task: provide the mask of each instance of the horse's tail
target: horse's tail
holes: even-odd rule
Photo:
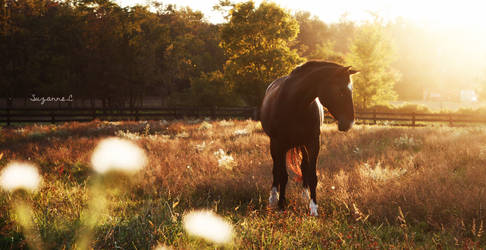
[[[286,161],[287,165],[292,171],[297,176],[293,179],[297,182],[302,182],[302,172],[300,166],[301,163],[303,159],[301,147],[294,147],[287,151],[286,156]]]

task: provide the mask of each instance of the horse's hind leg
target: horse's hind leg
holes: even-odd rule
[[[271,140],[270,144],[271,154],[273,161],[273,180],[272,189],[270,195],[269,202],[270,206],[276,206],[278,201],[279,208],[283,208],[285,204],[285,188],[287,181],[288,177],[286,169],[285,160],[285,152],[284,147],[274,140]],[[277,191],[280,187],[280,198]]]
[[[310,204],[309,202],[310,215],[314,216],[318,215],[317,211],[318,207],[316,197],[317,178],[316,171],[316,167],[319,150],[319,137],[314,138],[308,145],[306,145],[307,148],[309,164],[306,167],[306,173],[304,176],[306,182],[309,186],[310,192]]]

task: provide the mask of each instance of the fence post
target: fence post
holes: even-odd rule
[[[7,122],[6,120],[7,126],[10,126],[10,105],[7,105],[6,110]]]
[[[258,107],[253,107],[253,120],[258,121],[259,119],[259,111]]]
[[[376,108],[374,108],[373,111],[373,115],[374,125],[378,124],[377,123],[377,119],[376,121],[377,116],[376,112]]]
[[[93,108],[92,113],[93,111],[92,117],[93,115],[93,120],[97,119],[96,118],[96,108]]]
[[[413,112],[412,115],[412,127],[415,127],[415,112]]]
[[[214,119],[216,118],[216,111],[217,107],[216,106],[212,106],[211,111],[211,118]]]

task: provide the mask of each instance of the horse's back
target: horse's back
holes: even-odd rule
[[[261,107],[260,114],[260,118],[262,125],[263,130],[270,136],[271,134],[271,128],[270,130],[272,120],[277,120],[273,117],[277,113],[275,112],[277,107],[282,85],[287,80],[288,76],[284,76],[273,81],[267,88]]]

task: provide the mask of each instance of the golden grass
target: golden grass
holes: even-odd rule
[[[272,163],[268,146],[269,141],[257,121],[235,121],[113,122],[68,123],[61,125],[28,126],[18,129],[2,129],[0,139],[0,167],[14,160],[31,161],[40,166],[45,183],[41,191],[31,197],[43,239],[54,239],[47,247],[71,246],[76,227],[89,198],[87,189],[94,173],[90,167],[90,157],[99,140],[109,136],[117,136],[132,140],[146,151],[149,165],[133,178],[118,179],[129,191],[121,192],[114,188],[107,190],[111,199],[110,212],[101,219],[94,246],[112,248],[120,244],[126,247],[166,245],[184,248],[197,245],[208,246],[203,242],[189,238],[183,232],[181,221],[184,212],[199,208],[208,208],[224,215],[235,223],[235,238],[233,247],[243,248],[288,246],[315,247],[374,247],[396,247],[436,246],[468,247],[486,244],[483,230],[486,178],[486,127],[453,128],[445,127],[403,128],[376,126],[356,126],[347,133],[339,133],[334,125],[322,126],[321,149],[318,165],[319,182],[317,196],[321,217],[314,219],[308,217],[305,203],[300,200],[301,186],[291,180],[288,186],[289,209],[283,214],[265,210],[272,179]],[[0,234],[19,239],[10,244],[0,237],[0,244],[7,246],[21,246],[22,242],[8,209],[8,194],[4,193],[0,195]],[[131,235],[121,230],[128,225],[140,231]],[[217,161],[226,156],[224,165]],[[344,232],[349,233],[353,239],[347,239]],[[270,235],[262,235],[270,229]]]

